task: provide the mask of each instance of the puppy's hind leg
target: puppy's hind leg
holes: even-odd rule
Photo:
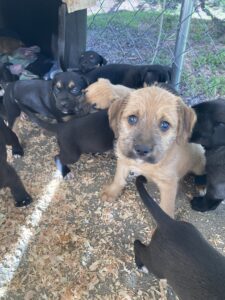
[[[20,115],[21,113],[21,111],[18,105],[16,104],[12,105],[11,103],[5,102],[4,104],[6,109],[7,119],[9,128],[13,129],[15,126],[16,128],[16,126],[15,122]]]
[[[57,168],[60,172],[62,176],[65,180],[68,180],[74,178],[74,176],[67,164],[71,164],[76,163],[79,159],[81,154],[79,150],[77,148],[76,151],[74,149],[70,149],[69,146],[67,149],[59,143],[60,149],[60,154],[55,157],[55,161]]]
[[[200,196],[204,196],[206,193],[207,177],[207,175],[205,174],[203,175],[196,175],[194,180],[195,182],[196,188],[198,191]]]
[[[210,165],[210,159],[208,159],[207,166],[206,165],[207,175],[207,179],[206,186],[206,194],[199,197],[194,197],[191,202],[191,206],[193,210],[199,211],[203,212],[216,209],[218,205],[222,202],[224,198],[225,191],[224,174],[225,176],[224,168],[224,164],[222,163],[221,165],[217,165],[221,163],[221,160],[217,161],[214,157],[216,164]]]
[[[15,202],[16,207],[19,207],[26,206],[32,202],[32,198],[31,197],[27,192],[23,184],[13,167],[11,167],[8,163],[6,166],[6,177],[5,186],[9,187],[14,198],[16,203]]]
[[[17,136],[10,128],[5,125],[4,120],[2,125],[3,129],[6,140],[7,145],[11,145],[12,147],[12,153],[14,157],[19,157],[24,155],[24,152],[22,147]]]
[[[141,271],[145,273],[148,273],[148,271],[141,258],[141,256],[145,256],[143,255],[146,250],[146,246],[139,241],[140,240],[135,240],[134,243],[134,247],[135,261],[137,268]]]
[[[58,170],[64,179],[66,179],[66,176],[71,172],[70,168],[66,165],[62,164],[61,159],[60,161],[60,156],[58,155],[56,155],[54,159],[56,164],[56,166]]]
[[[204,212],[211,210],[215,210],[223,200],[224,199],[216,199],[212,197],[208,197],[207,193],[205,196],[201,197],[202,196],[196,197],[194,197],[191,202],[191,205],[192,209],[197,211]]]

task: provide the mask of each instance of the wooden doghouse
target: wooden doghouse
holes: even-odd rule
[[[76,67],[80,53],[86,49],[86,41],[87,7],[95,4],[96,0],[12,0],[0,0],[0,27],[16,32],[24,43],[29,46],[34,45],[40,46],[43,53],[58,60],[59,54],[63,59],[66,67]]]

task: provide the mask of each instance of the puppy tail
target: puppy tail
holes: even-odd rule
[[[58,128],[57,124],[53,124],[46,122],[43,120],[39,118],[33,113],[27,109],[24,105],[20,104],[19,105],[19,106],[24,113],[27,114],[30,119],[31,120],[41,127],[47,130],[56,134],[57,132],[57,128]]]
[[[174,221],[170,216],[166,214],[154,200],[148,193],[144,185],[147,181],[145,177],[143,176],[138,176],[136,180],[136,186],[140,196],[145,205],[148,209],[152,215],[156,222],[158,226],[164,226],[168,224],[169,222]]]

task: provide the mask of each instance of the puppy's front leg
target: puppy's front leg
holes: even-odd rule
[[[116,172],[113,182],[109,185],[104,188],[102,194],[102,200],[107,201],[105,200],[111,201],[116,199],[119,195],[126,184],[126,178],[128,177],[130,169],[129,168],[126,164],[124,164],[122,160],[118,159],[117,161]]]
[[[174,180],[172,181],[172,180],[167,182],[163,182],[159,184],[158,185],[160,192],[160,196],[161,200],[160,203],[160,207],[169,215],[173,218],[174,218],[175,208],[175,201],[177,192],[178,182]]]

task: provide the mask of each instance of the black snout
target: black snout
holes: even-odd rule
[[[61,101],[61,107],[63,108],[67,108],[65,109],[69,108],[69,103],[66,101]]]
[[[142,144],[138,144],[134,146],[134,149],[137,155],[140,156],[146,156],[150,153],[152,152],[153,148],[147,145]]]

